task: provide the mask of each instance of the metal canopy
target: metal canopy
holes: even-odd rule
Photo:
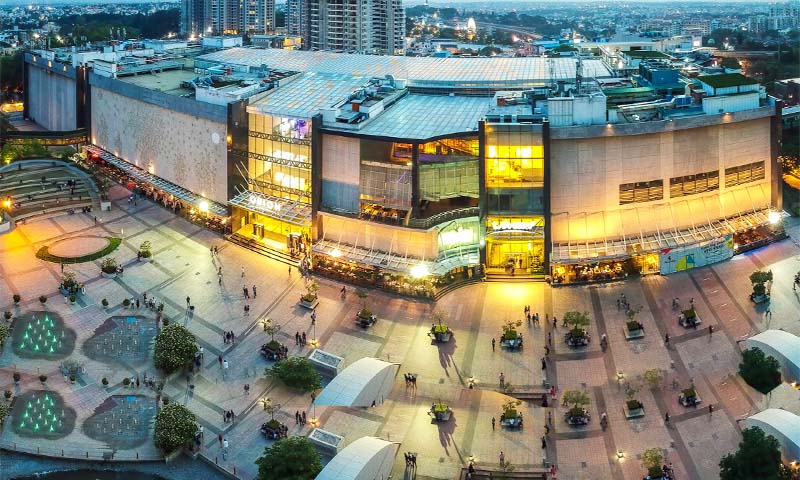
[[[682,229],[666,230],[601,241],[593,241],[576,243],[566,242],[554,242],[551,259],[552,263],[575,263],[627,257],[633,254],[654,253],[666,248],[677,248],[723,237],[726,235],[746,230],[769,223],[769,209],[763,209],[727,218],[718,219],[708,223]]]
[[[434,261],[426,260],[418,257],[403,255],[399,252],[388,252],[375,249],[365,246],[352,245],[323,238],[312,247],[313,252],[344,260],[369,265],[383,269],[405,274],[411,273],[413,269],[421,269],[431,275],[441,276],[456,268],[476,265],[479,261],[478,246],[465,247],[441,256]]]
[[[297,201],[292,201],[277,197],[248,190],[240,193],[228,202],[232,205],[240,207],[263,215],[279,221],[288,223],[302,227],[309,227],[311,224],[311,205]]]
[[[143,169],[116,156],[96,146],[87,146],[85,150],[97,155],[105,161],[111,164],[135,178],[143,182],[151,185],[182,200],[192,204],[199,209],[207,204],[209,212],[219,216],[228,216],[228,210],[226,206],[196,194],[186,189],[148,172]]]

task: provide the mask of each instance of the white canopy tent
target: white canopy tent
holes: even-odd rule
[[[377,480],[388,479],[392,469],[397,445],[393,443],[374,437],[362,437],[350,444],[335,456],[323,469],[317,476],[315,480]]]
[[[387,396],[392,387],[397,369],[397,365],[374,358],[362,358],[347,367],[332,380],[315,400],[315,404],[327,406],[362,407],[368,407],[375,401],[379,402]]]

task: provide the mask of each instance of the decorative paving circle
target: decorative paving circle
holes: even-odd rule
[[[53,244],[48,246],[48,250],[51,255],[69,258],[74,258],[92,254],[102,250],[108,246],[110,242],[108,238],[102,237],[90,236],[82,237],[74,237],[57,241]]]
[[[50,360],[64,358],[70,355],[74,349],[76,340],[76,333],[65,325],[61,316],[53,312],[35,311],[15,319],[11,337],[13,350],[16,355],[23,358],[42,358]]]
[[[51,245],[44,246],[39,249],[36,254],[37,258],[56,263],[81,263],[93,261],[107,255],[118,248],[121,243],[121,239],[114,237],[84,236],[67,238],[60,240]]]
[[[151,438],[150,427],[157,411],[155,399],[140,395],[115,395],[108,398],[94,410],[93,414],[83,423],[83,431],[88,437],[104,442],[117,449],[130,449],[140,446]]]
[[[62,438],[70,434],[75,427],[76,413],[72,408],[65,405],[63,398],[57,392],[41,390],[37,390],[23,393],[15,399],[11,414],[13,429],[19,435],[27,437],[54,439]]]

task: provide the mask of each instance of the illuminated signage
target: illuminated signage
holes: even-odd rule
[[[473,230],[469,228],[465,229],[459,226],[456,230],[445,231],[440,233],[441,244],[445,246],[451,246],[463,244],[472,243],[474,237]]]
[[[263,211],[269,211],[277,213],[281,211],[281,206],[278,202],[266,199],[257,195],[253,195],[251,194],[249,198],[249,203],[252,207],[260,209]]]
[[[517,221],[503,220],[501,221],[493,221],[489,227],[493,231],[532,231],[536,229],[538,225],[538,221]]]

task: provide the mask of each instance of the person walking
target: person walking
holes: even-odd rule
[[[292,267],[290,266],[289,265],[288,270],[289,277],[291,277],[292,271]]]
[[[709,404],[708,408],[709,416],[712,416],[713,412],[714,409],[712,404]]]
[[[223,450],[226,455],[228,453],[229,443],[227,439],[224,439],[223,442]]]
[[[552,345],[552,332],[548,332],[548,343],[551,347]]]
[[[220,355],[218,355],[218,362],[220,366],[220,368],[222,368],[223,362],[223,357]]]
[[[199,435],[201,439],[204,439],[204,429],[203,425],[199,425],[198,430]]]
[[[223,275],[222,275],[221,271],[217,273],[218,279],[218,284],[221,285],[222,283],[222,279]]]
[[[223,367],[223,377],[224,379],[226,375],[229,367],[229,364],[227,360],[224,360],[222,365]]]
[[[546,437],[543,435],[541,438],[541,447],[542,449],[546,449],[547,444],[546,441]]]
[[[666,348],[669,348],[670,344],[670,336],[667,332],[665,335],[665,344]]]
[[[553,329],[557,329],[557,317],[554,315],[552,323],[553,325]]]
[[[296,424],[300,425],[299,424],[300,422],[300,412],[298,411],[297,410],[295,414],[295,418]]]
[[[669,427],[670,417],[669,412],[665,413],[665,426]]]
[[[257,290],[256,285],[254,285],[252,286],[253,298],[255,299],[257,296]]]
[[[493,353],[495,350],[496,342],[495,338],[492,338],[491,342]]]
[[[491,420],[492,428],[493,432],[495,430],[496,426],[496,418],[493,416]]]
[[[541,360],[541,368],[542,370],[546,370],[546,361],[545,357],[542,357]]]
[[[249,384],[245,384],[243,387],[243,390],[245,395],[249,395],[249,392],[250,388]]]
[[[189,307],[190,303],[190,298],[188,295],[186,298],[187,309]]]
[[[300,343],[300,334],[298,330],[295,335],[295,339],[296,345],[299,345]]]
[[[302,331],[301,340],[302,345],[306,345],[306,339],[307,341],[306,333]]]
[[[302,415],[302,423],[304,426],[307,422],[306,411],[303,411],[301,415]]]
[[[713,334],[713,326],[711,325],[709,325],[708,330],[709,336],[710,338]]]
[[[204,348],[205,347],[201,346],[199,348],[199,355],[200,359],[204,359]]]
[[[505,377],[503,372],[501,372],[499,376],[499,383],[501,388],[505,386]]]
[[[499,458],[501,468],[505,466],[505,456],[503,451],[500,451]]]
[[[550,347],[547,345],[544,346],[545,352],[545,357],[549,356],[550,351]]]
[[[219,434],[218,437],[218,439],[220,447],[222,447],[223,443],[223,438],[222,434]]]
[[[244,278],[245,276],[245,268],[243,265],[241,268],[241,278]]]

